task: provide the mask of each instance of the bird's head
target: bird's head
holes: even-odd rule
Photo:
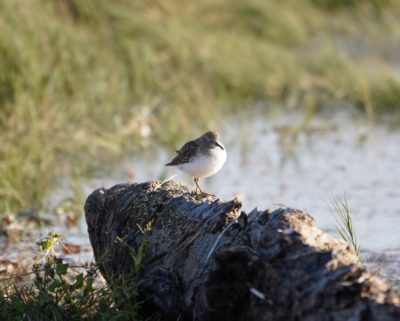
[[[218,139],[219,139],[219,135],[216,133],[212,131],[209,131],[202,135],[202,138],[211,146],[215,146],[220,148],[223,150],[224,150],[224,146],[223,145]]]

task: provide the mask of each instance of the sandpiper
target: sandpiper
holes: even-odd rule
[[[176,165],[180,170],[194,177],[195,187],[195,193],[207,194],[202,191],[199,184],[199,179],[211,176],[220,170],[226,160],[226,151],[224,145],[217,139],[219,138],[217,133],[209,131],[198,138],[185,143],[182,148],[176,151],[177,155],[173,160],[165,165],[168,166],[172,166]]]

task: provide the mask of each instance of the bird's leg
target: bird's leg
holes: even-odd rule
[[[199,195],[214,196],[213,194],[207,193],[202,190],[199,184],[199,180],[198,178],[194,178],[194,180],[196,187],[195,193]],[[200,194],[198,192],[199,190]]]
[[[201,195],[203,193],[199,185],[198,180],[199,180],[198,178],[194,178],[195,186],[195,194],[199,194],[199,190],[200,192]]]

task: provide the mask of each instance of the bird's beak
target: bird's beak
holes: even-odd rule
[[[219,142],[215,142],[215,145],[219,147],[223,150],[224,150],[224,148]]]

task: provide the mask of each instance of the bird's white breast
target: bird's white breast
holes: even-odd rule
[[[209,154],[199,155],[191,160],[190,162],[178,165],[178,168],[184,172],[194,177],[199,178],[208,177],[214,174],[219,171],[225,162],[227,157],[225,149],[221,149],[220,147],[216,146],[215,148],[211,149]]]

